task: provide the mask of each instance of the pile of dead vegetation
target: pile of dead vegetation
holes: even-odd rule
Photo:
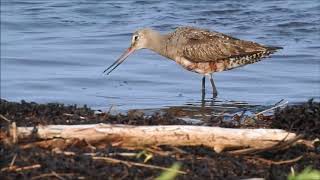
[[[130,111],[126,114],[119,114],[113,115],[107,112],[98,112],[87,107],[86,105],[82,107],[77,107],[77,105],[66,105],[57,103],[39,104],[33,102],[29,103],[22,101],[20,103],[14,102],[9,102],[5,100],[1,99],[0,110],[0,114],[6,117],[6,118],[14,120],[18,126],[33,126],[37,125],[62,124],[70,125],[75,124],[86,124],[107,123],[118,124],[141,125],[155,125],[184,124],[189,124],[185,122],[180,120],[173,117],[169,114],[165,114],[155,113],[150,116],[145,116],[142,111],[134,110]]]
[[[216,153],[213,149],[201,146],[194,147],[186,146],[177,147],[167,146],[157,146],[145,147],[140,149],[120,148],[111,143],[103,147],[96,147],[86,141],[80,140],[61,148],[55,148],[50,145],[38,147],[36,138],[33,142],[27,141],[21,141],[14,143],[8,141],[9,123],[16,122],[16,126],[30,126],[58,124],[93,124],[100,123],[134,125],[188,125],[188,123],[169,114],[156,114],[147,117],[137,111],[132,111],[125,115],[112,115],[106,112],[97,113],[88,107],[66,106],[62,104],[42,104],[22,102],[18,103],[1,100],[0,109],[1,118],[0,123],[1,127],[0,162],[0,179],[106,179],[155,179],[164,171],[170,171],[169,167],[176,163],[180,164],[179,170],[175,170],[178,179],[238,179],[253,178],[276,179],[285,179],[292,170],[298,172],[308,167],[315,169],[320,169],[320,149],[318,141],[320,120],[319,115],[319,102],[310,101],[299,105],[290,106],[276,111],[275,115],[268,119],[271,123],[264,123],[263,127],[269,124],[269,128],[279,128],[300,134],[306,139],[305,143],[291,144],[289,148],[277,148],[241,154],[224,152]],[[230,122],[222,122],[212,124],[223,126],[230,126]],[[257,128],[261,127],[257,122]]]
[[[311,139],[318,138],[320,137],[320,103],[316,102],[312,99],[307,102],[302,104],[288,106],[283,109],[277,109],[274,116],[275,116],[272,122],[271,126],[275,128],[285,129],[286,130],[300,134],[304,134],[307,137]]]

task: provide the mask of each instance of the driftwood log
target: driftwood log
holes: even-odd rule
[[[86,125],[54,125],[31,127],[15,127],[11,128],[11,137],[14,137],[18,140],[22,139],[35,138],[35,137],[42,140],[58,138],[67,139],[75,139],[84,140],[92,145],[101,144],[111,144],[115,146],[126,147],[139,147],[165,145],[178,146],[197,146],[201,145],[213,148],[217,152],[221,152],[227,148],[229,149],[250,148],[261,149],[275,145],[279,143],[294,139],[297,135],[278,129],[236,129],[215,127],[199,126],[184,126],[180,125],[154,126],[137,126],[110,124],[90,124]]]

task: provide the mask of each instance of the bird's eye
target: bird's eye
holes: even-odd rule
[[[134,41],[138,40],[138,36],[134,36]]]

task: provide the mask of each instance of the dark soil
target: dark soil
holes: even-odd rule
[[[51,149],[35,147],[29,148],[22,148],[23,143],[9,146],[4,140],[8,125],[6,121],[1,119],[0,170],[0,179],[35,179],[42,175],[42,179],[139,179],[153,179],[161,174],[162,170],[133,166],[129,166],[125,164],[108,162],[100,160],[95,160],[83,153],[95,153],[99,155],[127,161],[143,163],[144,158],[131,157],[119,155],[113,153],[134,152],[140,153],[143,150],[131,150],[112,147],[94,149],[84,142],[76,143],[72,146],[66,147],[63,151],[74,152],[74,155],[60,154]],[[169,167],[176,162],[180,162],[182,166],[180,170],[187,172],[187,175],[178,175],[177,179],[240,179],[257,177],[269,179],[286,179],[291,167],[298,172],[309,166],[315,169],[320,169],[320,148],[318,144],[314,148],[303,145],[296,145],[284,150],[273,152],[265,152],[253,155],[241,155],[237,156],[224,153],[217,154],[211,149],[203,147],[162,147],[146,150],[154,155],[146,164]],[[140,125],[159,125],[180,124],[188,124],[171,114],[156,114],[146,117],[141,111],[131,111],[126,115],[111,115],[107,113],[96,114],[93,110],[87,107],[67,106],[60,104],[40,104],[23,102],[17,103],[1,100],[0,114],[8,119],[16,122],[18,126],[33,126],[41,124],[81,124],[110,123]],[[255,126],[251,125],[250,127],[260,127],[279,128],[302,134],[308,139],[320,138],[320,103],[311,101],[303,104],[290,106],[282,110],[277,110],[274,116],[266,118],[261,118],[261,123],[257,122]],[[243,128],[248,126],[235,122],[224,122],[215,117],[208,125]],[[13,166],[18,167],[24,167],[38,164],[42,167],[25,170],[9,170],[3,169],[9,166],[16,154]],[[302,155],[303,157],[299,161],[277,165],[276,162],[293,159]]]

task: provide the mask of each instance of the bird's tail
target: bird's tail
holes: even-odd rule
[[[269,52],[273,53],[280,49],[283,49],[283,47],[277,46],[266,46],[267,51],[271,51]]]
[[[254,63],[262,60],[262,59],[267,57],[276,52],[277,50],[282,49],[283,49],[282,47],[270,46],[265,46],[266,50],[264,51],[257,52],[243,56],[239,56],[230,58],[230,60],[228,64],[225,68],[227,68],[224,70],[229,70],[238,67],[243,66],[245,65]]]

